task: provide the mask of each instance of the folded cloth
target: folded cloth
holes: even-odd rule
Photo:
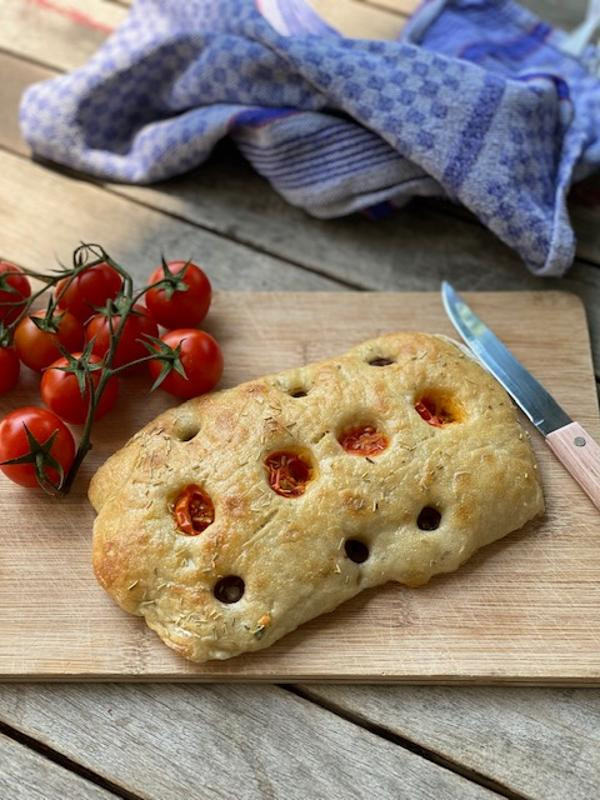
[[[181,174],[204,162],[217,141],[230,135],[248,159],[288,201],[319,217],[331,217],[362,209],[380,210],[416,195],[441,194],[461,202],[523,258],[530,269],[540,275],[562,275],[573,260],[575,243],[565,201],[571,181],[588,174],[600,161],[600,87],[593,71],[598,62],[598,50],[588,45],[579,57],[563,51],[565,36],[509,0],[428,0],[411,19],[402,42],[346,39],[322,21],[303,0],[137,0],[125,22],[86,65],[71,74],[34,85],[25,92],[21,108],[21,129],[35,154],[111,180],[146,183]]]

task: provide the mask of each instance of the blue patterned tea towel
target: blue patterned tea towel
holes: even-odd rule
[[[346,39],[321,20],[304,0],[136,0],[127,19],[88,63],[71,74],[34,85],[25,92],[21,110],[21,129],[35,154],[109,180],[146,183],[185,173],[205,161],[217,141],[229,135],[251,163],[288,201],[319,217],[333,217],[365,208],[376,212],[416,195],[445,195],[462,203],[524,259],[530,269],[540,275],[562,275],[572,262],[575,244],[565,201],[571,182],[590,173],[600,162],[598,49],[586,44],[591,23],[577,41],[545,24],[511,0],[428,0],[413,17],[401,42]]]

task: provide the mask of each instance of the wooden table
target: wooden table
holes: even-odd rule
[[[600,783],[600,691],[589,690],[518,689],[368,686],[266,686],[16,685],[0,685],[0,797],[7,800],[70,798],[287,798],[487,798],[496,797],[577,800],[597,797]],[[540,280],[529,275],[518,258],[465,212],[438,202],[419,202],[377,225],[359,217],[321,223],[286,205],[231,149],[223,148],[196,174],[152,188],[125,187],[90,181],[32,163],[17,131],[16,108],[24,86],[81,64],[127,12],[123,0],[1,0],[0,17],[0,255],[32,268],[46,268],[81,239],[99,240],[141,277],[161,252],[190,255],[208,266],[217,288],[278,289],[437,289],[442,278],[451,279],[459,288],[490,289],[562,288],[577,293],[586,304],[600,375],[600,183],[578,190],[571,209],[579,240],[577,260],[565,280]],[[313,0],[314,5],[351,34],[383,36],[399,31],[412,0]],[[554,22],[569,26],[581,18],[586,1],[532,0],[527,4]]]

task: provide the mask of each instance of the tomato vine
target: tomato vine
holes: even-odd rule
[[[193,329],[170,331],[159,339],[157,323],[165,325],[179,318],[198,324],[207,312],[211,297],[210,283],[202,270],[191,262],[165,262],[153,272],[148,286],[135,290],[132,275],[98,244],[82,243],[73,253],[71,266],[46,274],[7,265],[0,272],[0,350],[13,360],[14,344],[22,361],[35,369],[66,372],[74,376],[69,385],[79,387],[78,408],[71,419],[63,412],[63,419],[80,422],[82,397],[87,400],[87,410],[72,463],[63,469],[53,453],[54,434],[41,442],[23,422],[28,450],[0,461],[0,467],[10,478],[10,467],[29,465],[34,470],[37,485],[51,495],[66,495],[70,490],[81,466],[92,445],[92,428],[107,386],[114,390],[116,376],[146,362],[154,379],[152,390],[160,386],[181,397],[194,395],[211,389],[219,380],[222,370],[222,356],[216,342],[205,332]],[[43,342],[48,352],[58,351],[62,359],[51,364],[22,355],[29,331],[25,327],[48,338]],[[90,321],[85,328],[87,342],[83,348],[65,347],[60,339],[61,325],[67,316],[83,328],[88,308]],[[198,338],[196,356],[210,339],[212,363],[203,364],[201,359],[188,358],[188,342]],[[45,312],[33,312],[33,306],[50,290]],[[151,297],[157,320],[140,303],[147,294]],[[42,282],[42,288],[30,291],[24,276]],[[49,383],[48,373],[44,372],[41,395],[45,400],[44,386]],[[103,299],[101,309],[89,301],[94,297]],[[2,441],[2,425],[0,421],[0,454],[5,450]],[[57,415],[57,430],[65,425]],[[44,410],[46,426],[50,411]],[[64,409],[65,403],[55,403],[56,407]],[[181,382],[187,383],[182,391]],[[126,330],[130,336],[124,340]]]

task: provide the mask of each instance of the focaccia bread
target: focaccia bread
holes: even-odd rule
[[[90,499],[98,513],[94,529],[93,562],[98,581],[125,611],[142,616],[170,647],[194,662],[225,658],[267,647],[305,621],[330,610],[366,588],[394,580],[415,588],[435,574],[456,570],[475,550],[513,531],[543,511],[543,497],[534,456],[511,401],[497,382],[457,345],[445,337],[402,332],[362,343],[343,356],[248,382],[237,387],[194,399],[157,417],[108,460],[91,482]]]

